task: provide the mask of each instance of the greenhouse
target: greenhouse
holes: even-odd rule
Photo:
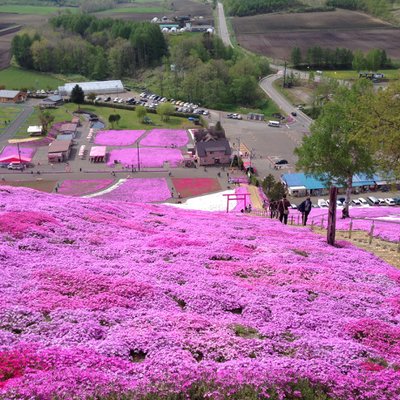
[[[102,94],[121,93],[125,91],[121,80],[111,80],[109,81],[86,82],[82,82],[66,83],[65,85],[58,88],[60,95],[65,96],[70,96],[73,88],[77,85],[81,87],[85,94],[93,93],[96,94]]]

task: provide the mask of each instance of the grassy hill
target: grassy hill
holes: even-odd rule
[[[285,227],[278,222],[243,215],[178,210],[159,205],[122,203],[49,195],[25,189],[0,187],[0,202],[0,398],[159,399],[355,399],[395,399],[400,397],[400,272],[377,258],[344,242],[330,248],[323,239],[306,228]]]

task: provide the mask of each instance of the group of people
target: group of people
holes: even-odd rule
[[[269,205],[270,218],[278,218],[282,224],[287,224],[289,213],[290,208],[291,210],[291,203],[287,200],[286,195],[283,195],[282,199],[277,201],[272,201]],[[310,197],[308,197],[298,206],[297,210],[302,213],[302,224],[305,226],[307,223],[308,217],[311,211],[312,207],[312,203]]]

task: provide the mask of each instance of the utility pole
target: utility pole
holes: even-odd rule
[[[284,69],[283,84],[283,88],[287,87],[286,86],[286,73],[287,67],[287,63],[285,60],[284,65]]]
[[[330,193],[329,206],[328,215],[327,238],[327,243],[331,245],[335,245],[336,223],[336,218],[337,198],[337,194],[338,190],[336,186],[331,186],[330,189]]]
[[[139,142],[137,142],[137,151],[138,167],[138,172],[140,172],[140,153],[139,146]]]

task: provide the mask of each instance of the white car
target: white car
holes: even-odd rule
[[[119,98],[117,97],[113,99],[113,102],[116,103],[119,101]]]
[[[358,199],[354,199],[351,201],[351,205],[354,206],[360,206],[362,205],[360,201]]]
[[[337,208],[343,208],[343,204],[340,200],[336,200]]]
[[[397,205],[396,204],[396,203],[393,198],[385,198],[386,205],[393,206]]]
[[[24,169],[24,165],[19,163],[13,162],[12,162],[6,167],[10,170],[22,170]]]
[[[359,199],[358,197],[358,201],[362,204],[361,205],[365,207],[369,207],[369,205],[365,198],[360,197]]]
[[[317,203],[320,208],[328,208],[328,204],[327,204],[326,200],[322,199],[318,199]]]
[[[386,206],[387,204],[385,200],[386,199],[380,198],[378,198],[379,204],[381,206]]]

